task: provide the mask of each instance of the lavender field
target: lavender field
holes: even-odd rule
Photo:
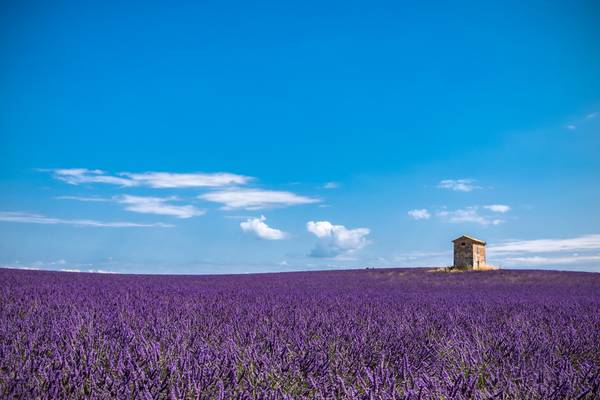
[[[600,275],[591,273],[523,271],[432,273],[421,270],[362,270],[227,276],[143,276],[0,270],[0,398],[268,399],[600,399]]]

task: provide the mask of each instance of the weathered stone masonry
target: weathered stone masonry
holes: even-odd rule
[[[463,235],[453,241],[454,245],[454,267],[469,267],[477,270],[480,267],[486,266],[486,249],[485,251],[486,242],[469,236]]]

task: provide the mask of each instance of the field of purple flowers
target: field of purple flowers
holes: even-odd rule
[[[0,270],[0,398],[278,399],[600,399],[600,274],[567,272],[511,271],[432,273],[421,270],[363,270],[227,276],[143,276]]]

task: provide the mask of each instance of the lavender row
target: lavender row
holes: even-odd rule
[[[372,270],[201,277],[112,275],[0,270],[0,398],[278,399],[589,399],[600,398],[600,278],[599,274],[531,271],[498,271],[449,274],[410,270]]]

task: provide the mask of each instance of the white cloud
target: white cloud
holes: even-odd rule
[[[442,266],[447,265],[448,261],[453,257],[451,251],[411,251],[394,255],[390,262],[390,266],[407,267],[425,267]]]
[[[333,182],[328,182],[323,185],[323,188],[326,189],[335,189],[340,187],[340,184],[337,182],[335,182],[331,181]]]
[[[65,272],[81,273],[82,272],[92,273],[107,274],[118,274],[118,272],[106,270],[98,269],[89,269],[85,271],[83,271],[79,269],[60,269],[60,271]]]
[[[113,271],[98,269],[93,269],[89,268],[93,264],[77,263],[70,263],[63,259],[60,259],[56,261],[39,261],[29,262],[27,266],[23,266],[18,260],[14,263],[6,265],[0,265],[0,268],[10,268],[28,270],[59,271],[77,273],[83,272],[104,273],[119,273]]]
[[[90,269],[86,272],[92,273],[107,274],[119,274],[119,272],[107,270],[97,269]]]
[[[431,215],[427,209],[415,209],[408,211],[408,215],[415,220],[428,219],[432,216]]]
[[[509,211],[510,211],[511,207],[507,205],[499,204],[493,204],[491,205],[487,205],[482,207],[484,208],[494,212],[501,213],[505,213]]]
[[[169,204],[169,202],[178,201],[177,197],[168,197],[166,198],[126,195],[116,196],[110,198],[86,197],[74,196],[63,196],[57,197],[57,199],[82,201],[87,202],[113,202],[125,205],[126,210],[138,213],[172,216],[183,219],[204,215],[206,211],[197,208],[191,205],[179,205]]]
[[[88,183],[99,183],[112,184],[122,186],[134,186],[134,183],[128,179],[114,176],[106,175],[106,172],[98,169],[93,170],[82,168],[74,168],[70,169],[64,169],[42,170],[43,171],[51,171],[56,179],[63,181],[69,184],[76,185]]]
[[[40,169],[40,171],[48,172],[52,172],[55,178],[70,184],[76,185],[88,183],[99,183],[110,184],[127,187],[141,186],[155,188],[187,188],[210,187],[221,187],[235,185],[242,185],[249,182],[254,178],[241,175],[221,172],[215,173],[184,173],[152,172],[134,173],[124,172],[112,175],[102,170],[96,169],[72,168],[70,169]]]
[[[252,218],[242,222],[240,224],[241,229],[245,232],[249,232],[255,234],[257,237],[268,240],[278,240],[285,239],[287,235],[286,233],[278,229],[272,228],[265,223],[266,217],[262,216],[259,218]]]
[[[175,205],[166,203],[169,201],[176,200],[176,198],[167,198],[147,197],[124,195],[117,198],[118,202],[126,205],[125,209],[132,212],[141,213],[163,215],[173,216],[178,218],[185,219],[205,214],[205,211],[197,208],[191,205]]]
[[[217,191],[204,194],[198,197],[200,198],[209,201],[223,204],[223,209],[239,209],[256,210],[270,207],[287,206],[316,203],[321,201],[319,199],[297,195],[291,192],[281,191],[274,191],[255,189],[231,189],[229,190]]]
[[[342,225],[334,225],[328,221],[309,221],[306,226],[308,231],[313,234],[319,239],[315,248],[311,251],[310,256],[317,257],[334,257],[345,256],[350,254],[365,247],[369,242],[366,237],[371,231],[367,228],[348,229]]]
[[[473,223],[485,226],[494,225],[498,225],[504,222],[504,219],[498,218],[497,213],[504,214],[511,210],[510,206],[502,204],[492,204],[490,205],[480,206],[476,205],[454,210],[447,210],[445,207],[440,210],[436,211],[434,215],[443,222],[450,223]],[[408,211],[408,215],[412,218],[416,220],[428,219],[432,217],[432,213],[427,209],[415,209]]]
[[[110,199],[98,197],[94,197],[74,196],[58,196],[54,198],[60,200],[72,200],[86,202],[107,202],[112,200]]]
[[[220,173],[178,173],[156,172],[147,172],[143,173],[124,173],[120,174],[129,178],[138,185],[143,186],[148,186],[154,188],[185,188],[208,187],[220,187],[234,185],[242,185],[247,183],[254,178],[235,174],[219,172]]]
[[[462,192],[470,192],[475,189],[480,188],[474,185],[475,180],[471,179],[456,179],[458,180],[450,179],[446,179],[439,182],[438,187],[439,188]]]
[[[536,266],[554,265],[577,264],[591,262],[596,262],[600,261],[600,255],[578,256],[580,255],[568,255],[566,256],[551,257],[545,256],[514,257],[509,257],[502,260],[507,264],[513,265]]]
[[[0,268],[9,269],[13,269],[26,270],[37,271],[41,269],[39,267],[23,266],[11,264],[2,264],[4,265],[0,265]]]
[[[103,227],[121,228],[136,227],[173,227],[173,225],[161,223],[152,223],[148,224],[144,223],[122,222],[107,222],[94,220],[78,219],[64,219],[48,217],[38,214],[19,212],[10,212],[0,211],[0,222],[26,223],[52,225],[59,224],[78,226]]]
[[[489,252],[493,254],[505,253],[547,253],[569,251],[596,250],[600,249],[600,234],[591,234],[572,238],[562,239],[541,239],[514,241],[509,241],[501,244],[489,246]]]
[[[586,115],[585,117],[577,119],[577,120],[572,122],[572,123],[566,125],[566,128],[570,130],[575,130],[579,127],[584,128],[587,124],[591,123],[591,120],[597,117],[600,113],[600,112],[596,111]]]
[[[439,211],[435,214],[445,222],[454,223],[474,223],[486,226],[491,225],[498,225],[504,221],[497,218],[492,218],[486,215],[481,214],[478,207],[474,206],[472,207],[467,207],[463,209],[459,209],[450,211],[446,210]]]

